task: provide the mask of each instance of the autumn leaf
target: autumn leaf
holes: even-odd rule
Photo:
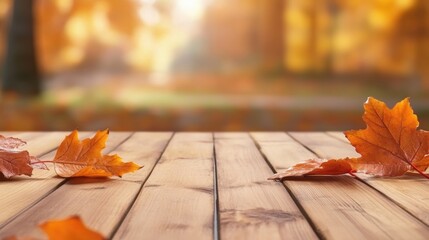
[[[333,159],[329,160],[323,159],[309,159],[309,160],[299,163],[285,170],[284,172],[278,173],[268,178],[268,180],[280,180],[284,178],[291,177],[299,176],[316,175],[339,175],[348,173],[352,172],[352,167],[347,159],[337,159],[339,160]]]
[[[0,172],[4,177],[9,178],[18,175],[24,175],[31,176],[33,169],[32,164],[41,161],[35,157],[30,156],[29,152],[20,150],[18,148],[26,144],[26,142],[22,140],[17,138],[7,137],[0,135]],[[43,168],[47,165],[45,165],[42,163],[37,164],[37,167]]]
[[[128,162],[124,163],[118,155],[104,155],[100,152],[105,148],[105,143],[108,137],[109,130],[98,131],[94,137],[85,139],[83,141],[79,141],[78,137],[78,133],[75,129],[70,135],[65,138],[59,147],[53,160],[56,173],[60,176],[65,177],[78,177],[82,176],[89,177],[100,177],[121,176],[126,173],[140,169],[141,167],[132,162]]]
[[[425,171],[429,164],[425,157],[428,153],[428,132],[417,129],[419,122],[410,105],[408,97],[403,100],[390,109],[382,102],[370,97],[364,105],[365,112],[363,118],[368,127],[363,130],[355,130],[347,131],[344,133],[361,157],[351,163],[356,171],[382,176],[400,176],[412,168],[419,171]]]
[[[423,177],[429,178],[424,172],[429,167],[429,132],[422,130],[417,130],[419,123],[410,105],[409,99],[407,98],[398,103],[390,110],[385,103],[370,97],[364,105],[365,113],[364,111],[363,119],[367,126],[364,130],[352,130],[344,132],[347,138],[361,156],[358,158],[354,158],[323,160],[312,159],[291,167],[284,172],[276,174],[268,179],[277,180],[292,176],[319,175],[333,175],[357,172],[380,176],[400,176],[408,171],[413,170],[418,171]],[[351,171],[347,171],[349,166]]]
[[[101,240],[105,239],[101,234],[86,227],[82,220],[81,220],[79,216],[72,216],[62,220],[50,220],[43,223],[39,226],[47,236],[49,240]],[[31,236],[7,236],[9,237],[3,238],[3,240],[39,240]]]
[[[84,240],[100,240],[105,239],[101,234],[97,232],[87,228],[82,221],[79,216],[73,216],[63,220],[51,220],[39,225],[48,237],[49,240],[77,240],[75,239]]]
[[[23,146],[27,143],[26,142],[20,139],[11,137],[5,137],[1,135],[0,136],[0,149],[5,150],[13,150]]]

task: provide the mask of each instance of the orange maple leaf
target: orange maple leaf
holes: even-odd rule
[[[122,159],[117,155],[102,155],[101,150],[105,148],[105,143],[108,137],[109,130],[98,131],[93,138],[89,138],[79,141],[78,136],[78,132],[75,130],[63,140],[56,153],[56,155],[53,161],[56,173],[60,176],[65,177],[78,177],[82,176],[89,177],[100,177],[121,176],[126,173],[140,169],[141,167],[132,162],[122,162]]]
[[[33,168],[30,164],[34,163],[36,167],[43,168],[44,164],[38,164],[39,160],[35,157],[30,156],[29,152],[20,150],[18,148],[26,144],[26,142],[22,140],[17,138],[7,137],[0,135],[0,172],[4,177],[9,178],[18,175],[24,175],[31,176]]]
[[[416,116],[413,112],[408,98],[403,100],[390,109],[382,102],[370,97],[364,105],[365,112],[363,118],[368,127],[363,130],[356,130],[346,131],[345,134],[358,153],[360,153],[361,157],[351,162],[355,170],[375,175],[386,176],[400,176],[412,168],[418,171],[425,171],[429,164],[425,160],[428,153],[428,132],[417,129],[419,123]]]
[[[51,220],[41,224],[40,226],[44,232],[48,235],[48,240],[77,240],[75,239],[84,240],[101,240],[105,239],[101,234],[97,232],[87,228],[82,221],[79,216],[73,216],[63,220]]]
[[[370,96],[364,106],[365,110],[363,120],[367,125],[366,129],[360,130],[351,130],[345,132],[346,137],[355,148],[357,152],[362,155],[358,158],[354,158],[323,160],[308,160],[291,167],[284,172],[273,175],[268,179],[277,180],[292,176],[317,175],[333,175],[358,172],[381,176],[399,176],[411,170],[417,171],[426,178],[429,178],[424,172],[429,166],[429,132],[422,130],[417,130],[419,123],[416,116],[413,112],[408,98],[403,100],[390,109],[382,102],[371,97]]]

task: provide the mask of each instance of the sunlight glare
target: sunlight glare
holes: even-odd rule
[[[143,22],[144,22],[149,25],[155,25],[160,22],[161,17],[158,11],[154,7],[149,5],[145,5],[140,8],[138,13]]]
[[[208,1],[200,0],[176,0],[175,2],[175,6],[174,11],[179,15],[184,15],[188,18],[194,19],[198,19],[202,17],[204,13],[204,11]]]

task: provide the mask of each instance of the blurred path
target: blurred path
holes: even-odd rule
[[[46,95],[71,102],[95,97],[102,98],[106,96],[105,100],[125,107],[140,108],[154,107],[167,108],[235,107],[239,108],[248,107],[266,107],[282,109],[312,109],[343,110],[360,109],[368,96],[372,96],[380,99],[391,105],[406,97],[410,97],[415,110],[426,110],[429,98],[419,93],[389,90],[386,86],[370,86],[354,81],[330,82],[282,79],[259,81],[255,78],[247,77],[240,78],[207,76],[185,77],[170,80],[169,84],[161,85],[154,84],[151,80],[151,76],[139,74],[123,74],[100,72],[94,73],[85,73],[63,74],[48,80],[46,86]]]
[[[254,131],[265,130],[269,131],[282,130],[344,130],[364,127],[362,123],[363,104],[368,96],[375,96],[391,105],[407,96],[411,96],[412,105],[419,117],[422,129],[429,129],[429,102],[424,94],[416,94],[395,89],[387,91],[382,86],[374,87],[354,81],[347,82],[343,81],[331,83],[318,81],[282,79],[257,80],[249,77],[229,77],[201,76],[193,78],[179,76],[167,85],[153,84],[150,76],[110,73],[86,73],[84,74],[64,74],[58,77],[47,79],[44,95],[38,102],[6,101],[1,102],[2,117],[0,124],[1,130],[69,130],[73,129],[92,130],[107,128],[114,130],[138,130],[161,131],[173,130],[188,131]]]

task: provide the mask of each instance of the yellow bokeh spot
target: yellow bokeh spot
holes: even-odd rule
[[[88,27],[87,20],[84,15],[76,15],[71,17],[71,18],[67,23],[65,27],[65,31],[66,35],[72,43],[76,44],[81,45],[85,44],[88,41],[89,37],[89,31]]]
[[[64,13],[69,12],[73,5],[73,0],[55,0],[56,7],[57,7],[60,12],[60,13]]]

